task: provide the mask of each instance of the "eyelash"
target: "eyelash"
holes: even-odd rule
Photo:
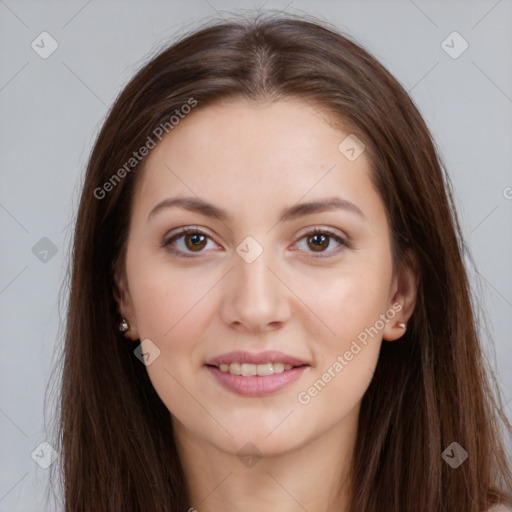
[[[184,228],[167,240],[162,243],[162,246],[172,254],[179,257],[192,258],[196,257],[196,256],[174,248],[171,244],[176,240],[190,234],[197,234],[205,236],[210,239],[212,238],[206,233],[200,229],[196,228]],[[312,230],[304,234],[300,239],[301,240],[319,234],[323,234],[333,239],[341,245],[347,248],[352,248],[352,245],[350,241],[341,237],[329,229],[317,228],[317,227]],[[316,255],[312,257],[316,258],[329,258],[331,257],[330,253],[338,253],[339,251],[335,249],[335,250],[328,251],[329,256]],[[199,255],[202,251],[198,251]]]

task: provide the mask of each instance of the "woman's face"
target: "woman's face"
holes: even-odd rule
[[[288,99],[262,105],[239,100],[203,108],[188,115],[150,152],[134,198],[126,258],[126,277],[117,278],[122,315],[128,320],[133,338],[142,340],[149,376],[156,391],[171,413],[176,432],[233,454],[250,442],[263,454],[284,453],[313,441],[337,426],[355,424],[361,400],[372,379],[383,337],[392,341],[403,334],[396,321],[407,321],[399,276],[393,276],[390,233],[382,200],[370,183],[367,154],[349,134],[333,128],[318,111],[300,100]]]

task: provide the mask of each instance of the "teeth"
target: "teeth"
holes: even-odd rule
[[[273,363],[269,362],[262,364],[235,363],[227,364],[220,364],[219,369],[224,372],[228,372],[235,375],[250,376],[268,376],[277,373],[281,373],[286,370],[291,370],[292,365],[281,363]]]

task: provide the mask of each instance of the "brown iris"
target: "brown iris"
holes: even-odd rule
[[[308,236],[308,245],[310,240],[314,240],[319,241],[323,245],[318,245],[315,241],[312,246],[313,250],[319,252],[325,249],[329,246],[329,236],[322,234],[316,234],[315,232],[315,234]]]
[[[206,244],[207,240],[207,236],[197,233],[189,234],[185,235],[185,243],[188,249],[193,251],[197,250],[199,251],[203,249]],[[191,240],[191,244],[187,243]]]

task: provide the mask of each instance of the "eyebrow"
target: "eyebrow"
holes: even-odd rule
[[[336,210],[343,210],[354,213],[366,220],[368,220],[360,208],[350,201],[337,197],[331,197],[326,199],[297,204],[281,211],[279,221],[289,221],[302,216]],[[152,219],[156,214],[168,208],[177,207],[209,217],[224,222],[230,222],[232,217],[227,211],[197,197],[177,197],[166,199],[158,203],[150,212],[148,216],[148,221]]]

